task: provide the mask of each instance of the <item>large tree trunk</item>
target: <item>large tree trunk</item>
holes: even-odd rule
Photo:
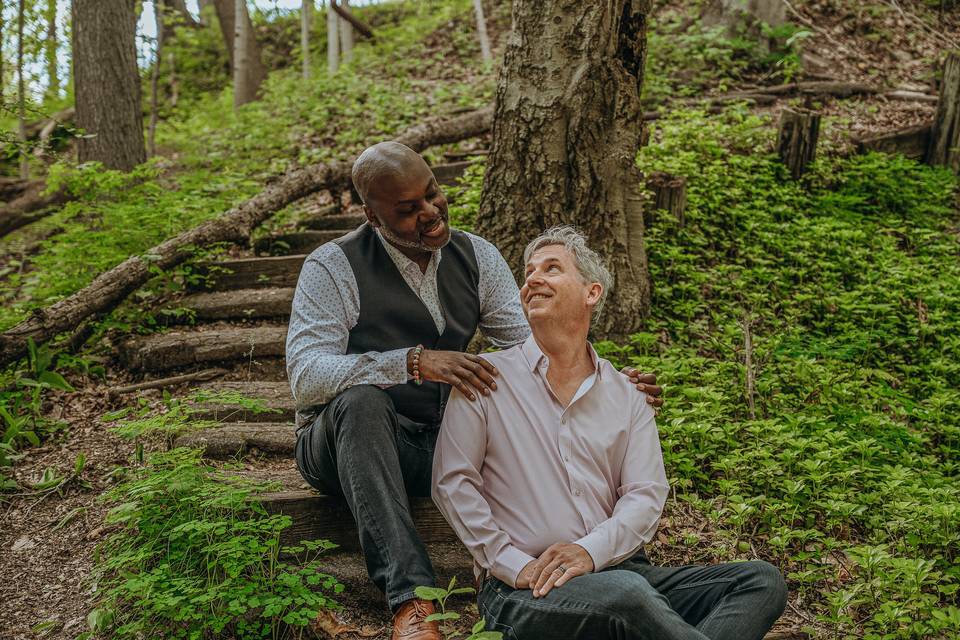
[[[24,36],[25,4],[24,0],[19,0],[18,25],[17,72],[18,78],[18,118],[20,147],[19,151],[20,165],[19,173],[21,180],[29,179],[29,154],[27,150],[27,141],[25,107],[24,50]]]
[[[525,244],[548,226],[571,223],[586,233],[592,246],[602,254],[615,280],[605,312],[594,328],[598,335],[618,339],[638,330],[649,310],[650,288],[643,234],[640,174],[634,161],[641,141],[643,115],[640,98],[646,49],[646,24],[649,0],[608,0],[581,4],[572,0],[515,0],[513,6],[513,35],[505,53],[498,84],[492,146],[478,217],[478,231],[498,246],[518,277],[522,269],[522,254]]]
[[[47,95],[49,98],[56,99],[59,95],[60,89],[58,63],[57,53],[58,47],[56,19],[57,19],[57,0],[48,0],[46,16],[47,22],[47,32],[45,44],[45,54],[48,80]]]
[[[129,294],[155,274],[152,268],[169,269],[192,256],[191,247],[201,247],[217,242],[240,242],[248,240],[252,230],[276,212],[289,204],[325,188],[348,189],[352,162],[333,162],[316,164],[296,170],[273,182],[259,194],[232,209],[145,252],[150,260],[135,255],[98,277],[87,287],[45,309],[36,310],[30,317],[0,335],[0,368],[26,354],[28,338],[42,344],[61,333],[75,329],[81,322],[92,316],[109,312]],[[430,146],[457,142],[488,132],[491,122],[491,109],[483,109],[448,120],[427,122],[406,130],[395,139],[418,151]]]
[[[146,160],[139,74],[137,65],[135,40],[136,30],[135,0],[73,0],[72,8],[73,57],[76,111],[76,124],[87,134],[77,140],[79,162],[100,161],[109,169],[129,170]]]

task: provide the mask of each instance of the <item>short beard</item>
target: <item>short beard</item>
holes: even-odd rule
[[[448,243],[451,236],[449,232],[445,241],[442,245],[434,247],[426,245],[421,242],[411,242],[398,237],[394,234],[378,219],[380,223],[379,230],[384,239],[396,246],[403,248],[428,252],[436,252]],[[446,218],[442,223],[447,224]]]

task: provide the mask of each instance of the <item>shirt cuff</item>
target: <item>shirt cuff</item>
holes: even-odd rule
[[[491,568],[491,574],[511,587],[515,589],[518,575],[526,565],[536,559],[515,547],[511,546],[502,551],[496,559],[495,567]]]
[[[599,572],[608,566],[612,557],[612,554],[601,533],[595,531],[573,542],[585,549],[593,561],[594,565],[594,572]]]
[[[407,371],[407,353],[411,350],[408,348],[403,348],[381,352],[380,368],[386,379],[384,386],[388,386],[404,384],[411,379]]]

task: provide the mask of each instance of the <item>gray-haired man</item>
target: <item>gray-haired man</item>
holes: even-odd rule
[[[434,500],[473,555],[483,582],[478,601],[489,628],[505,632],[506,638],[549,638],[553,640],[760,640],[785,609],[786,586],[777,568],[761,561],[704,566],[658,567],[650,565],[641,547],[654,536],[668,490],[653,410],[637,396],[627,381],[594,351],[587,339],[592,317],[598,313],[612,280],[599,258],[573,228],[563,226],[546,231],[526,248],[526,279],[519,295],[533,334],[520,345],[483,357],[500,371],[500,392],[471,403],[455,390],[447,406],[434,458]]]

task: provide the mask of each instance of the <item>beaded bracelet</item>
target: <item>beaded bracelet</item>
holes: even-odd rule
[[[423,384],[423,380],[420,373],[419,362],[421,354],[424,348],[422,344],[418,344],[415,348],[412,357],[412,375],[414,384],[419,385]]]

